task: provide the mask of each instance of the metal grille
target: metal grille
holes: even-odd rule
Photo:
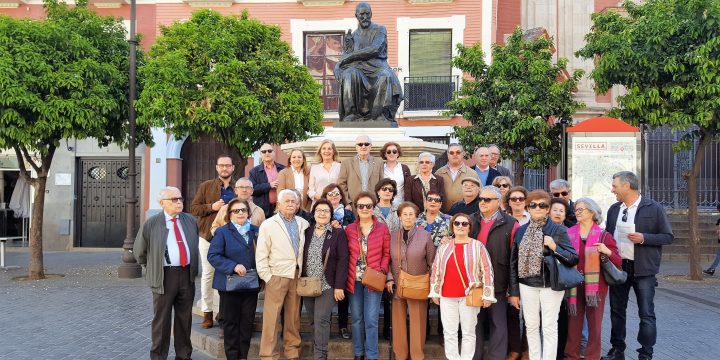
[[[446,109],[445,104],[453,99],[454,93],[457,89],[459,76],[427,76],[423,77],[404,77],[404,109],[409,111],[422,110],[441,110]]]
[[[524,177],[522,186],[526,188],[529,192],[536,189],[547,189],[547,169],[523,169]],[[518,173],[519,169],[515,168],[515,173]]]

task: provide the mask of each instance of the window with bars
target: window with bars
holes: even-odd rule
[[[322,87],[320,95],[323,101],[324,111],[337,111],[340,85],[335,79],[333,72],[336,64],[340,59],[342,55],[344,37],[344,33],[341,32],[333,33],[305,33],[304,40],[304,62],[311,74]]]
[[[452,99],[453,93],[457,88],[458,76],[452,76],[452,31],[447,29],[439,30],[411,30],[409,40],[409,77],[404,78],[405,104],[405,110],[440,110],[445,108],[445,104]]]

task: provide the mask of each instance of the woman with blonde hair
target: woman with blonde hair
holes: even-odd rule
[[[322,198],[322,194],[325,187],[330,184],[338,182],[341,164],[338,160],[338,152],[333,141],[329,139],[325,139],[321,143],[316,153],[317,164],[311,166],[309,176],[308,197],[314,202]]]
[[[308,197],[309,173],[306,156],[303,150],[299,149],[292,149],[289,154],[288,165],[286,168],[280,171],[277,178],[278,182],[277,193],[285,189],[296,189],[301,195],[300,208],[306,211],[310,211],[311,202]]]

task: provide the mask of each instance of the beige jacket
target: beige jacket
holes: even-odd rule
[[[264,221],[260,226],[256,254],[256,267],[259,277],[267,283],[273,276],[277,276],[291,279],[295,277],[296,271],[302,268],[303,251],[305,238],[305,230],[309,227],[309,223],[305,220],[297,216],[294,218],[297,223],[299,232],[298,255],[295,255],[288,232],[282,219],[280,218],[282,215],[278,213]]]
[[[251,199],[248,202],[250,206],[250,220],[251,224],[259,227],[265,218],[264,210],[253,203]],[[228,223],[224,220],[227,214],[228,208],[227,204],[221,207],[218,212],[211,226],[210,231],[213,236],[215,232],[218,228]]]
[[[443,178],[445,196],[441,210],[442,213],[447,213],[453,204],[463,199],[462,190],[462,185],[461,181],[466,177],[471,177],[479,179],[478,175],[474,170],[463,163],[458,171],[458,175],[453,182],[452,175],[447,165],[440,168],[435,172],[435,176]]]
[[[279,172],[277,180],[278,180],[277,193],[279,194],[282,190],[287,189],[295,189],[295,180],[293,171],[290,165],[284,169]],[[303,189],[301,194],[302,198],[302,202],[301,207],[306,211],[310,211],[311,200],[308,197],[309,177],[309,173],[304,175],[304,180]]]
[[[361,173],[358,155],[351,157],[342,161],[338,180],[338,184],[347,197],[346,204],[351,204],[355,198],[362,190],[362,184],[360,176]],[[375,185],[384,177],[383,166],[383,161],[370,155],[368,158],[369,165],[368,174],[368,190],[377,201],[377,196],[375,192]]]

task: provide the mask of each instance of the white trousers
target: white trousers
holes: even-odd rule
[[[200,307],[202,312],[213,312],[213,302],[216,291],[212,288],[212,284],[215,270],[207,259],[210,243],[202,237],[199,240],[199,254],[201,261],[202,272],[201,275],[201,290]]]
[[[523,313],[523,317],[527,330],[528,347],[530,360],[555,360],[557,353],[558,331],[557,324],[559,311],[564,295],[564,291],[555,291],[550,288],[534,287],[520,284],[520,296]],[[542,340],[541,342],[540,327],[542,322]]]
[[[479,307],[470,307],[465,304],[465,298],[451,298],[441,297],[440,302],[440,310],[444,336],[444,344],[445,354],[448,360],[471,360],[474,356],[476,340],[475,329],[477,321],[477,315],[481,308]],[[458,323],[462,332],[462,342],[461,349],[458,349]]]

